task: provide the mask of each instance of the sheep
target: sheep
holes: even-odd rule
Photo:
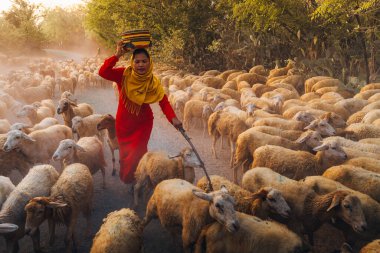
[[[337,128],[346,127],[346,123],[344,119],[339,115],[333,112],[328,112],[321,116],[320,115],[320,119],[326,119],[327,121],[332,127]]]
[[[376,119],[375,122],[374,120],[372,124],[376,126],[380,127],[380,119]]]
[[[354,149],[365,152],[370,152],[376,154],[378,154],[380,159],[380,145],[364,143],[354,141],[338,136],[332,136],[324,139],[325,142],[330,142],[328,141],[336,142],[342,147],[346,147]]]
[[[262,146],[269,145],[275,145],[285,147],[296,150],[303,149],[303,150],[308,149],[308,147],[314,148],[320,145],[320,142],[314,138],[309,138],[312,136],[303,136],[306,138],[301,138],[297,141],[293,142],[281,137],[271,135],[256,131],[253,129],[248,129],[248,130],[240,134],[237,139],[236,144],[236,148],[234,165],[233,169],[234,181],[236,184],[237,180],[237,171],[241,165],[245,172],[252,161],[254,151],[258,148]]]
[[[50,109],[48,107],[42,106],[37,109],[34,106],[30,105],[24,105],[22,109],[17,115],[17,117],[27,117],[33,125],[38,123],[44,119],[45,118],[54,116],[54,114],[52,114]]]
[[[378,173],[380,173],[380,160],[372,158],[364,157],[359,157],[351,159],[350,159],[345,162],[344,164],[353,166],[360,167],[366,170]]]
[[[294,130],[285,130],[278,128],[267,126],[257,126],[250,128],[253,130],[261,132],[272,135],[278,136],[284,138],[285,138],[291,141],[295,141],[300,137],[303,132],[302,131]]]
[[[230,232],[234,232],[239,229],[239,225],[234,208],[234,199],[228,194],[228,190],[224,187],[220,190],[209,193],[205,193],[190,183],[180,179],[171,179],[163,181],[157,185],[151,198],[148,203],[145,216],[143,220],[144,228],[153,218],[158,217],[163,227],[171,231],[173,235],[177,234],[175,227],[182,226],[182,239],[184,252],[191,252],[203,227],[211,223],[215,220],[221,223]]]
[[[233,73],[239,72],[239,70],[232,69],[234,70],[227,70],[219,74],[218,77],[223,78],[225,80],[227,80],[228,76],[232,74]]]
[[[308,92],[310,93],[306,93],[301,96],[300,95],[300,100],[307,102],[308,102],[314,99],[318,99],[322,96],[321,95],[314,92]]]
[[[377,253],[379,252],[380,244],[380,239],[376,239],[378,240],[375,240],[365,246],[361,249],[359,253]]]
[[[270,221],[264,221],[256,217],[237,212],[240,228],[236,233],[228,233],[219,223],[214,223],[204,228],[201,233],[198,239],[195,252],[200,253],[204,252],[209,253],[233,253],[237,252],[242,253],[259,253],[263,252],[292,253],[309,252],[309,247],[302,243],[301,238],[281,224]]]
[[[325,114],[326,112],[326,111],[315,109],[313,109],[307,106],[293,106],[282,113],[283,117],[289,119],[294,117],[298,112],[302,111],[306,111],[310,113],[315,117],[317,118]]]
[[[356,112],[352,114],[348,118],[346,122],[347,125],[350,125],[354,123],[361,123],[362,120],[367,113],[367,112],[361,110],[361,111]]]
[[[278,214],[284,218],[288,218],[291,211],[289,207],[279,191],[271,187],[264,187],[260,189],[254,193],[248,191],[233,183],[225,178],[215,175],[210,176],[212,185],[215,190],[220,190],[222,186],[226,187],[230,195],[234,198],[236,203],[235,210],[241,212],[254,215],[262,219],[267,219],[272,214]],[[198,187],[204,190],[208,190],[208,181],[206,177],[202,177],[197,183],[197,187]]]
[[[360,89],[360,93],[367,91],[367,90],[380,89],[380,83],[371,83],[366,85]]]
[[[210,115],[208,122],[208,132],[210,136],[212,136],[213,141],[212,148],[213,154],[215,158],[217,158],[215,146],[217,141],[220,137],[225,135],[228,136],[230,147],[231,147],[230,152],[230,167],[233,163],[233,155],[235,151],[235,144],[239,134],[248,129],[244,121],[240,119],[237,115],[228,112],[218,111]]]
[[[42,106],[49,108],[52,114],[53,117],[55,114],[56,109],[55,108],[54,101],[51,99],[43,99],[45,100],[41,100],[41,102],[35,102],[32,104],[35,108],[39,109],[38,108]]]
[[[240,98],[241,94],[237,91],[233,89],[229,88],[222,88],[221,91],[221,93],[229,96],[233,99],[234,99],[238,101],[240,100]]]
[[[207,104],[203,106],[202,114],[201,119],[202,117],[203,130],[203,132],[202,135],[204,139],[205,135],[207,128],[208,120],[212,113],[213,113],[213,109],[212,109],[211,105]]]
[[[369,112],[376,109],[380,109],[380,100],[378,100],[373,102],[372,102],[368,104],[361,109],[362,111]],[[380,93],[379,94],[380,96]]]
[[[104,157],[103,146],[99,139],[94,136],[90,137],[84,137],[79,139],[77,143],[71,139],[65,139],[60,141],[59,145],[52,156],[53,160],[63,161],[65,167],[73,163],[81,163],[86,165],[90,170],[91,174],[95,174],[100,168],[102,174],[103,182],[103,188],[107,187],[106,186],[105,179],[105,167],[106,165]]]
[[[10,129],[11,126],[8,120],[6,119],[0,119],[0,134],[2,134],[7,133]]]
[[[32,163],[27,159],[23,153],[16,151],[18,150],[14,150],[7,152],[6,152],[2,149],[0,149],[0,175],[6,176],[10,176],[11,171],[15,169],[18,170],[22,177],[25,177],[32,166]],[[6,135],[0,135],[0,147],[2,147],[5,143],[7,138]]]
[[[50,117],[46,117],[48,118],[45,118],[40,122],[36,124],[32,127],[23,123],[15,123],[11,126],[10,130],[18,130],[22,131],[27,134],[29,134],[34,131],[37,130],[41,130],[49,127],[54,125],[58,125],[59,123],[57,119]]]
[[[190,128],[190,124],[193,118],[202,118],[202,114],[204,106],[209,104],[209,103],[205,101],[193,100],[189,100],[185,105],[184,110],[183,123],[183,127],[187,130],[191,129]]]
[[[142,223],[140,219],[134,211],[128,208],[123,208],[123,209],[109,213],[103,221],[103,223],[99,230],[94,237],[93,242],[90,253],[136,253],[141,252],[142,248],[143,238],[143,228]]]
[[[295,181],[279,174],[268,168],[262,167],[258,167],[246,172],[243,177],[242,184],[243,188],[250,191],[255,191],[259,188],[265,186],[270,186],[280,190],[290,207],[297,222],[301,222],[304,228],[304,233],[307,233],[310,243],[313,244],[313,232],[317,230],[322,224],[338,217],[351,226],[355,231],[360,232],[364,231],[367,225],[359,198],[348,191],[338,190],[322,195],[315,194],[312,188],[301,182]]]
[[[318,94],[317,90],[322,88],[329,87],[334,87],[345,88],[343,83],[338,79],[324,79],[317,82],[312,86],[311,91],[313,92],[317,92]]]
[[[64,91],[61,95],[61,99],[67,99],[72,102],[76,104],[77,103],[77,99],[73,97],[75,96],[69,91]]]
[[[374,239],[379,238],[380,234],[379,230],[380,222],[380,204],[376,201],[367,195],[357,191],[355,191],[345,186],[340,183],[322,176],[310,176],[301,181],[302,183],[310,187],[319,194],[325,194],[333,192],[337,190],[341,190],[348,191],[359,198],[362,205],[362,208],[368,225],[366,231],[359,233],[355,232],[352,228],[345,223],[339,220],[335,220],[333,225],[341,230],[344,234],[347,242],[348,242],[352,245],[357,244],[358,242],[363,240],[368,242]]]
[[[362,122],[362,123],[369,124],[373,123],[375,120],[380,119],[380,109],[378,109],[370,111],[363,117]]]
[[[277,87],[265,85],[266,84],[256,83],[258,84],[254,84],[251,89],[255,93],[257,97],[261,97],[262,95],[263,94],[267,92],[275,90]]]
[[[8,177],[2,176],[0,176],[0,208],[8,197],[11,192],[15,189],[15,186]]]
[[[33,132],[28,135],[18,130],[12,130],[7,133],[7,139],[3,146],[3,150],[7,152],[15,149],[19,149],[23,153],[27,160],[33,164],[40,163],[49,163],[52,155],[58,146],[60,141],[68,138],[72,138],[72,133],[70,128],[66,126],[60,125],[54,125],[45,129],[37,130]]]
[[[147,152],[140,160],[135,173],[136,182],[134,188],[134,205],[138,207],[138,198],[141,188],[145,186],[145,192],[146,194],[155,188],[158,183],[164,180],[174,178],[180,178],[192,183],[194,182],[195,174],[194,167],[200,167],[201,164],[193,150],[187,147],[180,152],[180,154],[173,158],[169,158],[168,155],[162,152]]]
[[[245,81],[251,86],[256,83],[266,83],[267,79],[266,77],[255,73],[243,73],[239,75],[236,78],[237,83],[239,84],[239,82]]]
[[[349,148],[351,147],[342,147],[346,154],[347,154],[347,158],[350,159],[361,157],[371,158],[375,159],[379,159],[379,154],[376,154],[372,152],[368,152],[357,149],[355,147]]]
[[[335,166],[328,169],[324,172],[322,176],[323,176],[336,181],[350,188],[361,192],[370,196],[374,199],[379,202],[380,198],[380,174],[370,171],[368,171],[362,168],[349,165],[338,165],[340,166]]]
[[[258,119],[258,120],[254,122],[253,126],[270,126],[286,130],[301,130],[305,128],[310,122],[306,122],[295,120],[290,120],[272,117],[273,118],[268,118]]]
[[[316,155],[303,151],[296,151],[279,146],[267,145],[257,148],[253,154],[253,160],[252,168],[259,167],[268,167],[284,176],[297,180],[301,179],[307,176],[318,175],[324,172],[328,168],[334,165],[340,164],[347,159],[347,155],[338,144],[331,143],[327,144],[323,143],[323,144],[313,149],[314,151],[318,151]]]
[[[281,112],[283,112],[290,108],[294,106],[305,106],[309,103],[308,102],[298,99],[290,99],[286,101],[285,101],[281,109]]]
[[[93,180],[88,167],[79,163],[75,163],[65,168],[55,184],[52,186],[50,196],[46,197],[43,195],[31,198],[25,208],[26,215],[25,234],[34,235],[43,221],[47,219],[51,221],[51,227],[49,244],[53,246],[55,238],[55,224],[65,224],[67,228],[64,241],[66,246],[66,252],[71,253],[73,246],[75,251],[79,241],[76,237],[75,228],[79,214],[82,212],[87,221],[87,233],[89,232],[93,193]]]
[[[13,224],[13,228],[16,228],[17,232],[2,234],[5,238],[7,247],[7,252],[17,252],[19,248],[18,241],[20,239],[25,235],[25,224],[26,216],[24,210],[25,206],[31,198],[39,196],[49,196],[51,188],[56,182],[59,175],[55,168],[50,165],[45,164],[45,165],[34,166],[10,194],[5,202],[4,202],[0,212],[0,227],[5,226],[5,223]],[[40,252],[39,231],[38,231],[32,236],[33,242],[33,247],[36,252]]]
[[[71,127],[72,125],[72,118],[76,116],[78,116],[85,117],[90,115],[93,114],[93,109],[90,105],[86,103],[82,103],[77,105],[69,100],[67,99],[61,99],[57,107],[57,114],[62,114],[64,121],[65,125]]]
[[[305,81],[305,86],[304,91],[305,89],[305,94],[308,93],[312,92],[312,88],[318,81],[326,79],[333,79],[332,77],[324,76],[314,76],[316,77],[312,77],[306,80]]]
[[[362,92],[361,92],[355,95],[354,98],[364,99],[366,100],[375,94],[380,93],[380,89],[371,89],[373,90],[369,90]]]
[[[380,100],[380,93],[377,93],[373,95],[369,98],[368,97],[368,102],[373,103]]]
[[[249,71],[249,73],[255,73],[262,76],[268,76],[269,73],[268,70],[267,71],[263,65],[255,65],[257,66],[253,66]]]
[[[97,126],[97,130],[100,131],[106,129],[107,131],[107,142],[111,152],[112,158],[112,165],[113,163],[112,172],[112,176],[115,176],[116,172],[115,161],[115,150],[119,150],[119,144],[116,135],[115,123],[115,119],[111,114],[107,114],[102,116],[104,117],[98,122]]]
[[[380,138],[367,138],[359,140],[359,143],[366,143],[371,144],[380,145]]]
[[[380,127],[369,124],[359,123],[354,123],[345,128],[345,131],[348,133],[357,140],[368,138],[380,138]]]
[[[73,117],[72,120],[72,129],[74,134],[75,132],[78,136],[78,139],[84,137],[97,136],[102,142],[104,134],[97,129],[97,125],[100,121],[102,119],[103,115],[99,114],[92,114],[90,115],[85,117],[77,116]]]

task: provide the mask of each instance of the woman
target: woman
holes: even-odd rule
[[[126,68],[113,68],[121,56],[125,54],[127,50],[123,47],[123,43],[121,40],[117,45],[117,47],[115,55],[105,60],[99,71],[99,75],[106,79],[117,83],[118,89],[120,95],[116,117],[116,134],[119,144],[120,168],[120,178],[123,182],[128,183],[134,182],[134,173],[141,158],[147,151],[147,147],[153,125],[153,114],[149,104],[158,102],[167,119],[171,123],[177,128],[182,127],[182,123],[178,120],[164,92],[164,90],[158,78],[152,74],[153,63],[149,53],[144,49],[137,49],[133,51],[131,59],[131,65]]]

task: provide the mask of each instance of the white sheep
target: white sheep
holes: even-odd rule
[[[10,194],[5,202],[4,202],[0,212],[0,227],[6,226],[7,227],[11,224],[9,231],[10,232],[17,230],[15,233],[5,233],[1,234],[5,237],[8,252],[17,252],[18,247],[18,240],[25,236],[25,224],[26,218],[24,210],[25,206],[31,198],[39,196],[49,196],[51,188],[56,182],[59,175],[55,168],[50,165],[38,165],[30,169],[28,173]],[[38,230],[33,236],[32,234],[33,244],[34,251],[40,251],[39,234]]]
[[[380,109],[377,109],[370,111],[363,117],[362,122],[362,123],[369,124],[373,123],[375,120],[380,119]]]
[[[246,190],[235,184],[223,177],[215,175],[210,176],[213,189],[216,190],[220,190],[222,186],[226,187],[229,193],[235,200],[236,205],[235,206],[236,211],[254,215],[262,219],[267,219],[273,214],[278,214],[284,218],[288,218],[291,212],[290,208],[279,191],[274,188],[270,187],[264,187],[253,193]],[[209,189],[209,183],[207,177],[202,177],[197,183],[197,187],[198,187],[206,191]]]
[[[37,109],[32,105],[24,105],[22,109],[17,115],[17,117],[27,117],[33,125],[38,123],[44,119],[45,118],[54,116],[54,114],[52,114],[50,109],[48,107],[42,106]]]
[[[65,139],[72,138],[72,133],[70,128],[66,126],[62,125],[54,125],[45,129],[37,130],[33,132],[28,135],[21,131],[17,130],[12,130],[7,133],[7,139],[3,146],[4,151],[8,152],[15,149],[19,149],[26,157],[32,164],[41,163],[49,163],[51,157],[58,146],[60,141]]]
[[[242,184],[243,188],[250,191],[255,191],[264,186],[270,186],[280,190],[290,207],[294,216],[296,222],[301,222],[304,228],[304,233],[307,233],[310,243],[313,244],[313,232],[317,230],[323,223],[328,222],[332,219],[340,218],[351,226],[355,231],[360,232],[364,231],[367,225],[359,198],[348,191],[335,191],[323,195],[319,195],[314,192],[312,188],[301,182],[296,181],[283,176],[275,172],[268,168],[262,167],[258,167],[246,172],[243,177]]]
[[[50,117],[46,117],[48,118],[45,118],[40,122],[34,125],[35,126],[30,126],[26,124],[22,123],[14,123],[10,128],[10,130],[18,130],[22,131],[27,134],[28,134],[36,130],[41,130],[49,127],[54,125],[58,125],[59,123],[57,119]]]
[[[103,219],[103,223],[93,239],[93,243],[91,248],[90,253],[134,253],[141,252],[142,248],[143,238],[143,228],[140,219],[134,211],[128,208],[123,208],[123,209],[109,213],[105,219]]]
[[[15,188],[15,186],[8,177],[2,176],[0,176],[0,209],[1,207],[10,194]]]
[[[102,174],[103,180],[103,189],[106,185],[105,180],[105,167],[106,165],[104,157],[103,146],[99,139],[94,136],[92,137],[84,137],[79,139],[77,143],[71,139],[65,139],[60,141],[59,145],[52,156],[53,160],[63,161],[65,167],[73,163],[81,163],[86,165],[90,170],[91,174],[95,174],[100,169]]]
[[[103,115],[99,114],[93,114],[85,117],[77,116],[76,116],[72,118],[72,129],[74,134],[75,132],[78,136],[78,139],[83,137],[98,136],[98,137],[102,142],[104,138],[104,133],[99,131],[97,128],[97,125],[103,117]]]
[[[0,119],[0,134],[2,134],[6,133],[10,130],[11,126],[8,120],[6,119]]]
[[[363,139],[366,138],[380,138],[380,127],[369,124],[359,123],[354,123],[345,128],[345,132],[357,140]]]
[[[53,246],[55,237],[55,224],[65,224],[67,228],[64,241],[66,246],[66,252],[71,253],[74,246],[74,251],[78,251],[76,248],[79,242],[75,232],[75,227],[80,213],[82,212],[87,221],[87,233],[89,233],[93,193],[93,179],[87,166],[77,163],[65,168],[55,184],[52,186],[50,196],[43,195],[31,198],[25,208],[26,213],[25,234],[34,235],[44,220],[49,219],[52,223],[52,228],[50,232],[50,237],[49,244]]]
[[[347,139],[343,137],[337,136],[332,136],[324,139],[324,142],[334,142],[338,143],[341,147],[346,147],[358,150],[358,151],[369,152],[379,155],[379,160],[380,158],[380,145],[365,143],[354,141]]]
[[[237,252],[242,253],[258,253],[267,252],[286,253],[307,252],[310,248],[304,244],[299,236],[298,236],[283,225],[272,221],[265,221],[253,216],[237,212],[240,228],[237,232],[231,233],[225,230],[222,225],[218,223],[214,223],[204,228],[201,233],[198,239],[195,252],[198,253],[217,253],[221,252],[228,253],[233,253]]]
[[[380,174],[375,172],[369,171],[362,168],[349,165],[338,165],[340,166],[335,166],[328,169],[324,172],[322,176],[323,176],[336,181],[350,188],[361,192],[370,196],[374,199],[379,202],[380,198]]]
[[[235,232],[239,229],[239,225],[234,208],[234,199],[228,194],[228,190],[224,187],[220,190],[209,193],[204,192],[187,181],[179,179],[171,179],[160,182],[156,187],[153,194],[148,203],[145,216],[142,224],[146,226],[153,218],[158,217],[163,227],[173,232],[175,236],[178,226],[182,226],[182,239],[184,251],[187,253],[191,252],[203,227],[211,223],[215,220],[223,224],[226,229],[231,232]]]
[[[343,164],[352,165],[358,167],[360,167],[366,170],[378,173],[380,173],[380,160],[378,159],[366,157],[357,157],[348,160]]]
[[[334,143],[323,144],[313,149],[314,151],[318,151],[316,155],[303,151],[297,151],[278,146],[268,145],[263,146],[256,149],[253,155],[253,160],[252,168],[259,167],[268,167],[284,176],[297,180],[301,179],[307,176],[316,175],[320,175],[328,168],[335,165],[340,164],[347,159],[347,155],[338,144]]]
[[[134,187],[134,202],[135,206],[138,206],[138,197],[142,188],[144,187],[145,195],[155,188],[158,183],[164,180],[174,178],[181,178],[193,184],[195,176],[194,167],[201,166],[200,162],[192,149],[185,147],[180,153],[180,154],[173,158],[169,158],[167,154],[163,152],[147,152],[140,160],[135,173],[136,183]]]
[[[218,111],[210,115],[208,122],[208,132],[210,136],[212,136],[213,141],[212,148],[213,154],[215,158],[217,158],[215,146],[218,139],[222,136],[227,136],[229,141],[230,147],[230,166],[234,165],[233,164],[233,155],[235,151],[235,144],[238,137],[240,133],[244,132],[247,128],[245,121],[241,120],[237,115],[228,112]]]
[[[205,101],[195,100],[189,100],[185,105],[184,110],[183,123],[183,127],[187,130],[191,129],[190,128],[191,122],[194,118],[202,119],[203,112],[204,108],[204,106],[209,105],[209,103]]]

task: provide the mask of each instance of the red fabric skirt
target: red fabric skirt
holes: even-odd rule
[[[125,183],[133,183],[135,179],[134,174],[137,168],[139,162],[143,155],[147,152],[147,148],[151,133],[153,125],[153,118],[146,118],[145,120],[141,120],[135,121],[128,120],[126,123],[124,120],[123,124],[116,124],[116,132],[119,144],[120,170],[120,179]]]

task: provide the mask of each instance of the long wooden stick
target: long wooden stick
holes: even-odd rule
[[[179,127],[178,129],[184,137],[188,143],[189,143],[197,157],[201,164],[201,166],[200,166],[203,170],[205,174],[208,181],[208,185],[209,191],[213,191],[213,189],[212,185],[211,180],[206,170],[205,166],[198,153],[190,139],[186,133],[183,127]]]

